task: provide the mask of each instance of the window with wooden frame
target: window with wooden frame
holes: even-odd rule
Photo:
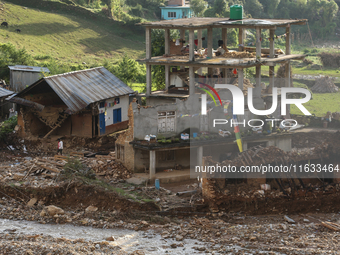
[[[175,111],[165,111],[163,112],[158,112],[158,132],[161,133],[168,133],[175,132],[176,130],[176,115]]]

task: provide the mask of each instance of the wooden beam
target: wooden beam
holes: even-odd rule
[[[260,28],[256,28],[256,58],[259,62],[261,59],[261,39],[262,41],[261,36],[261,30]]]
[[[269,56],[270,58],[274,58],[275,54],[275,46],[274,42],[275,30],[271,29],[270,32],[270,47]]]
[[[193,30],[189,30],[189,61],[195,61],[194,54],[195,45],[194,42],[194,30],[192,29]]]
[[[148,28],[147,26],[146,31],[146,59],[151,59],[152,55],[151,40],[151,28]]]
[[[290,25],[286,27],[286,53],[285,51],[286,55],[290,55],[291,53],[291,29]]]
[[[170,54],[170,29],[165,29],[165,38],[164,36],[165,40],[165,54]]]

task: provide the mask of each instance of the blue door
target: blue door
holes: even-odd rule
[[[100,113],[99,116],[99,121],[100,131],[100,135],[104,135],[105,133],[105,113]]]
[[[120,122],[121,122],[121,108],[113,110],[113,122],[114,124]]]

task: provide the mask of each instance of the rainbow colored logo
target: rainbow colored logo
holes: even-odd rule
[[[239,127],[237,123],[238,123],[237,116],[233,114],[233,118],[235,122],[234,131],[236,139],[237,144],[240,152],[243,152],[243,150],[241,136]],[[216,90],[211,86],[202,82],[199,82],[197,83],[206,87],[212,91],[217,97],[222,107],[223,105],[222,101]],[[205,92],[211,97],[215,104],[215,106],[218,106],[216,101],[212,93],[208,90],[201,87],[197,87],[200,89]]]

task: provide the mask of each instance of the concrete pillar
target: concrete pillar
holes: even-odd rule
[[[290,76],[291,68],[290,61],[287,61],[286,65],[285,66],[285,87],[291,87],[291,81]],[[286,118],[290,118],[290,104],[287,104],[286,107],[287,107],[286,114]]]
[[[180,32],[180,39],[183,41],[187,40],[185,38],[185,29],[181,29]],[[180,66],[180,70],[184,70],[185,68],[185,66]],[[183,47],[185,44],[186,43],[183,43]]]
[[[256,28],[256,58],[259,62],[261,59],[261,30],[260,28]]]
[[[147,27],[146,30],[146,59],[150,59],[152,55],[151,48],[151,29]]]
[[[213,58],[212,57],[213,53],[212,55],[213,39],[213,30],[210,26],[207,30],[207,35],[208,45],[207,50],[208,48],[207,57]]]
[[[256,88],[261,87],[261,65],[257,65],[259,66],[256,66],[256,73],[255,77],[256,81]]]
[[[165,29],[165,38],[164,36],[165,40],[165,54],[170,54],[170,29]]]
[[[244,45],[244,37],[243,28],[239,28],[239,30],[238,41],[239,45]],[[243,51],[243,47],[241,46],[239,46],[239,51]]]
[[[197,149],[197,161],[196,165],[201,167],[203,164],[203,146],[199,146]]]
[[[243,69],[238,69],[238,81],[239,87],[238,85],[239,89],[241,89],[243,92],[244,75],[244,73]]]
[[[203,48],[202,41],[202,29],[198,29],[197,32],[198,46],[197,45],[198,49],[202,49]],[[199,68],[197,71],[198,74],[201,75],[202,75],[202,68]]]
[[[189,31],[189,61],[195,61],[194,54],[195,45],[194,42],[194,31],[195,30],[191,29]]]
[[[289,24],[286,28],[286,55],[290,55],[291,53],[291,28]],[[290,71],[291,67],[290,65],[290,61],[287,61],[286,65],[285,66],[285,86],[287,87],[291,87],[290,78]],[[290,118],[290,105],[287,105],[287,112],[286,117]]]
[[[150,180],[154,180],[155,179],[156,171],[156,151],[154,150],[150,150],[150,156],[149,160],[150,160],[149,164],[149,168]]]
[[[275,29],[270,29],[270,52],[269,56],[270,58],[274,58],[275,54],[275,46],[274,41]]]
[[[146,96],[150,96],[151,92],[152,92],[152,85],[151,66],[150,64],[146,64]]]
[[[194,68],[195,67],[191,66],[189,68],[189,96],[191,96],[195,95],[195,83]]]
[[[169,65],[165,65],[165,89],[167,92],[170,85],[170,67]]]
[[[274,79],[275,70],[275,66],[269,66],[269,87],[270,87],[269,91],[272,92],[272,88],[274,87],[274,81],[275,77]]]

